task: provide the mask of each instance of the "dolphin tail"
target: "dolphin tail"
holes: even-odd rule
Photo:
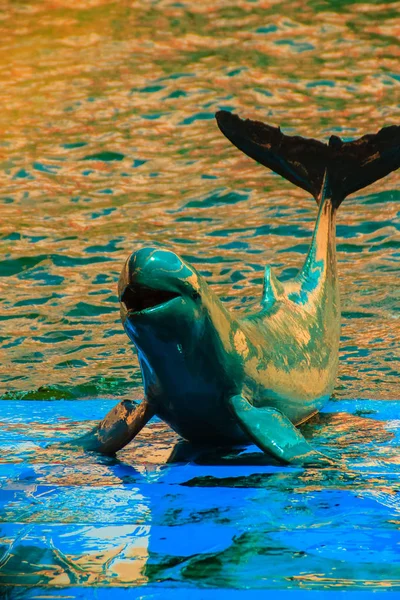
[[[312,139],[295,136],[288,136],[283,134],[280,129],[257,121],[240,119],[237,115],[224,111],[218,111],[215,116],[219,127],[223,134],[237,147],[250,157],[312,194],[319,205],[321,199],[325,170],[328,174],[332,206],[337,209],[345,197],[367,186],[400,167],[400,126],[387,126],[375,134],[369,134],[350,142],[343,142],[338,136],[331,136],[328,144]]]

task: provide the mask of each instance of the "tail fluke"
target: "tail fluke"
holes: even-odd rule
[[[365,187],[400,167],[400,126],[389,126],[382,129],[377,133],[366,135],[354,141],[344,143],[338,136],[330,136],[329,145],[313,139],[284,135],[280,129],[257,121],[239,119],[237,115],[224,111],[218,111],[215,116],[221,131],[232,143],[249,156],[313,195],[317,202],[319,202],[325,171],[328,170],[333,206],[338,207],[346,196]]]

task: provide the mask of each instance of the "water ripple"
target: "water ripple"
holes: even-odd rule
[[[21,397],[53,394],[128,394],[139,381],[138,363],[118,325],[116,282],[127,253],[146,244],[168,246],[194,263],[234,311],[256,305],[262,286],[260,273],[266,263],[275,266],[285,279],[297,272],[308,244],[316,211],[313,200],[237,152],[220,134],[212,118],[218,107],[279,125],[288,133],[327,139],[334,132],[347,140],[399,121],[398,20],[394,4],[310,1],[292,4],[289,19],[282,5],[246,1],[187,4],[169,2],[129,6],[104,0],[88,0],[76,8],[65,3],[8,3],[1,20],[0,73],[2,92],[0,167],[2,174],[0,240],[0,296],[3,308],[0,347],[0,393]],[[341,370],[335,394],[337,399],[363,397],[398,398],[396,328],[398,309],[399,211],[399,175],[393,175],[345,202],[339,213],[338,244],[343,312],[343,339],[349,338],[358,351],[341,350]],[[56,369],[56,352],[73,357],[69,368]],[[104,380],[112,373],[117,386]]]

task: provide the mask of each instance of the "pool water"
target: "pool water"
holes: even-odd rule
[[[0,85],[2,94],[0,156],[0,483],[0,597],[103,597],[110,585],[123,597],[125,588],[143,598],[232,598],[274,590],[301,593],[398,589],[400,580],[398,480],[399,348],[399,227],[400,173],[395,173],[344,201],[338,216],[338,253],[343,316],[339,374],[334,396],[325,412],[304,427],[304,433],[317,447],[346,462],[346,470],[303,470],[268,464],[256,448],[200,449],[186,445],[161,422],[151,421],[134,444],[113,459],[56,448],[55,443],[85,431],[120,399],[142,397],[141,379],[136,356],[120,324],[115,284],[128,253],[147,244],[171,248],[197,267],[232,311],[252,311],[259,306],[264,265],[271,264],[283,280],[293,276],[302,265],[316,216],[314,199],[241,154],[220,134],[213,116],[219,108],[281,126],[284,132],[327,140],[332,133],[349,140],[400,121],[398,58],[400,31],[399,4],[342,0],[295,0],[288,5],[274,0],[205,0],[201,2],[84,0],[75,7],[65,0],[5,1],[0,8]]]
[[[6,591],[23,592],[42,585],[46,589],[67,588],[68,597],[97,597],[93,589],[138,587],[138,598],[186,596],[200,587],[206,593],[231,590],[322,591],[375,591],[391,589],[400,591],[399,517],[400,503],[398,492],[400,428],[398,418],[400,402],[359,401],[333,402],[302,430],[315,447],[346,463],[337,469],[304,469],[273,464],[254,446],[239,448],[196,448],[181,440],[162,422],[154,421],[114,459],[63,449],[62,442],[89,429],[111,406],[112,400],[85,401],[18,401],[0,404],[1,437],[0,498],[2,525],[0,584]]]

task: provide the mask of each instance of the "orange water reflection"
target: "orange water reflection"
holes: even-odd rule
[[[37,393],[40,387],[58,386],[61,392],[79,396],[99,394],[126,395],[141,383],[136,364],[119,323],[115,284],[123,260],[132,249],[145,244],[165,244],[194,261],[232,308],[251,307],[261,294],[261,269],[267,262],[288,273],[301,265],[315,215],[314,201],[238,153],[221,136],[213,120],[214,110],[224,107],[283,126],[287,131],[326,139],[333,131],[352,138],[399,120],[398,39],[398,3],[372,4],[292,2],[289,17],[281,3],[218,0],[179,6],[173,1],[116,3],[105,1],[87,1],[74,8],[67,2],[6,2],[1,12],[0,79],[3,101],[0,117],[2,207],[0,217],[2,268],[8,276],[0,279],[3,322],[0,350],[1,393]],[[395,262],[398,249],[399,174],[394,174],[345,203],[340,212],[338,239],[344,321],[340,377],[335,396],[398,399],[398,269]],[[267,224],[270,230],[264,235],[257,230]]]

